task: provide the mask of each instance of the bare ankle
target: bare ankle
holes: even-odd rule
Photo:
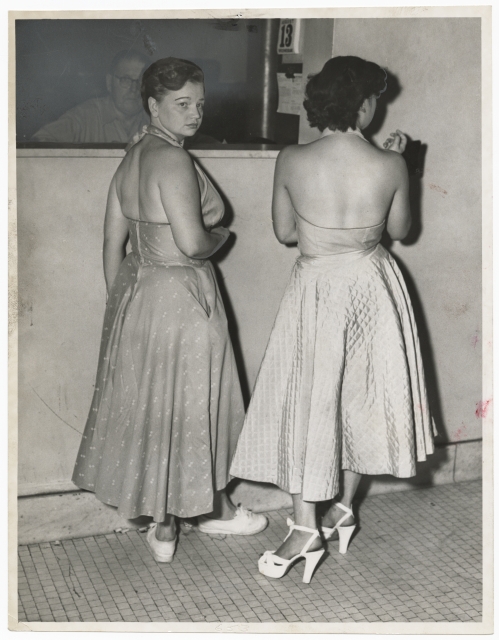
[[[236,508],[228,496],[225,490],[215,492],[213,503],[213,511],[204,515],[208,518],[218,520],[230,520],[234,518]]]
[[[334,527],[341,521],[341,526],[349,526],[355,523],[355,519],[354,516],[338,506],[339,500],[331,504],[331,505],[324,516],[323,521],[323,526],[330,527]],[[342,505],[351,511],[352,507],[352,504],[341,500]]]
[[[169,542],[175,539],[176,535],[176,524],[174,520],[166,524],[164,523],[158,523],[155,534],[156,534],[156,538],[160,541]]]

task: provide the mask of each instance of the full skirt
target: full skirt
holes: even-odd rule
[[[231,469],[231,475],[251,480],[272,483],[293,494],[301,494],[305,502],[332,499],[338,493],[340,469],[347,469],[363,474],[390,474],[401,478],[415,475],[415,463],[433,452],[434,426],[429,412],[419,343],[412,307],[402,275],[393,258],[380,244],[372,251],[298,258],[281,303],[264,357]]]
[[[94,492],[101,502],[118,507],[118,513],[127,519],[146,515],[161,523],[167,514],[191,517],[212,511],[214,491],[223,489],[230,479],[229,470],[244,417],[244,410],[236,367],[227,327],[227,321],[212,265],[209,261],[199,261],[199,266],[143,264],[132,252],[125,259],[111,290],[105,315],[95,390],[90,412],[75,465],[73,481],[78,487]]]

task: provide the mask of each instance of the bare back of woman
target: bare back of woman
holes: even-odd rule
[[[293,207],[298,214],[317,226],[332,228],[353,228],[375,226],[384,220],[390,208],[395,194],[401,185],[400,177],[396,169],[398,157],[392,152],[379,150],[356,135],[333,135],[324,136],[314,143],[290,148],[282,169],[285,174],[284,183],[290,196]]]
[[[169,145],[159,138],[147,135],[130,150],[119,167],[116,176],[116,188],[122,211],[124,216],[130,219],[139,220],[160,224],[169,223],[170,221],[161,196],[162,192],[177,190],[181,190],[185,201],[186,194],[191,195],[189,205],[200,212],[199,199],[199,190],[194,165],[187,152],[181,148]],[[177,171],[180,164],[182,171]],[[181,184],[177,183],[180,177]]]
[[[400,153],[405,145],[405,136],[396,134],[394,150],[381,150],[368,143],[358,129],[342,132],[326,129],[321,138],[313,143],[288,147],[278,157],[274,181],[273,214],[275,232],[280,242],[292,242],[297,240],[296,229],[296,215],[318,227],[334,229],[348,229],[374,227],[387,219],[387,231],[394,240],[405,237],[410,225],[409,186],[406,165]],[[369,99],[373,104],[373,114],[376,99]]]

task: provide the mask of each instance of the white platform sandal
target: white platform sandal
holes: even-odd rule
[[[293,530],[305,531],[312,534],[310,538],[304,546],[299,554],[288,560],[275,555],[273,551],[266,551],[259,560],[258,565],[260,573],[268,577],[275,578],[282,578],[298,559],[305,558],[305,568],[303,578],[304,583],[310,583],[314,571],[318,563],[325,552],[324,548],[314,551],[308,551],[313,542],[320,537],[319,531],[306,527],[294,524],[292,520],[288,518],[287,523],[290,529],[288,534],[285,540],[290,536]]]
[[[330,540],[336,530],[338,532],[339,540],[339,553],[344,554],[347,552],[348,545],[357,525],[346,526],[342,527],[341,524],[352,515],[353,518],[353,511],[342,504],[338,502],[334,504],[345,512],[345,514],[333,528],[322,527],[322,530],[325,540]]]

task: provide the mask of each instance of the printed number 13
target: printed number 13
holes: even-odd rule
[[[281,36],[280,47],[288,47],[292,44],[293,30],[293,24],[289,23],[281,26]]]

